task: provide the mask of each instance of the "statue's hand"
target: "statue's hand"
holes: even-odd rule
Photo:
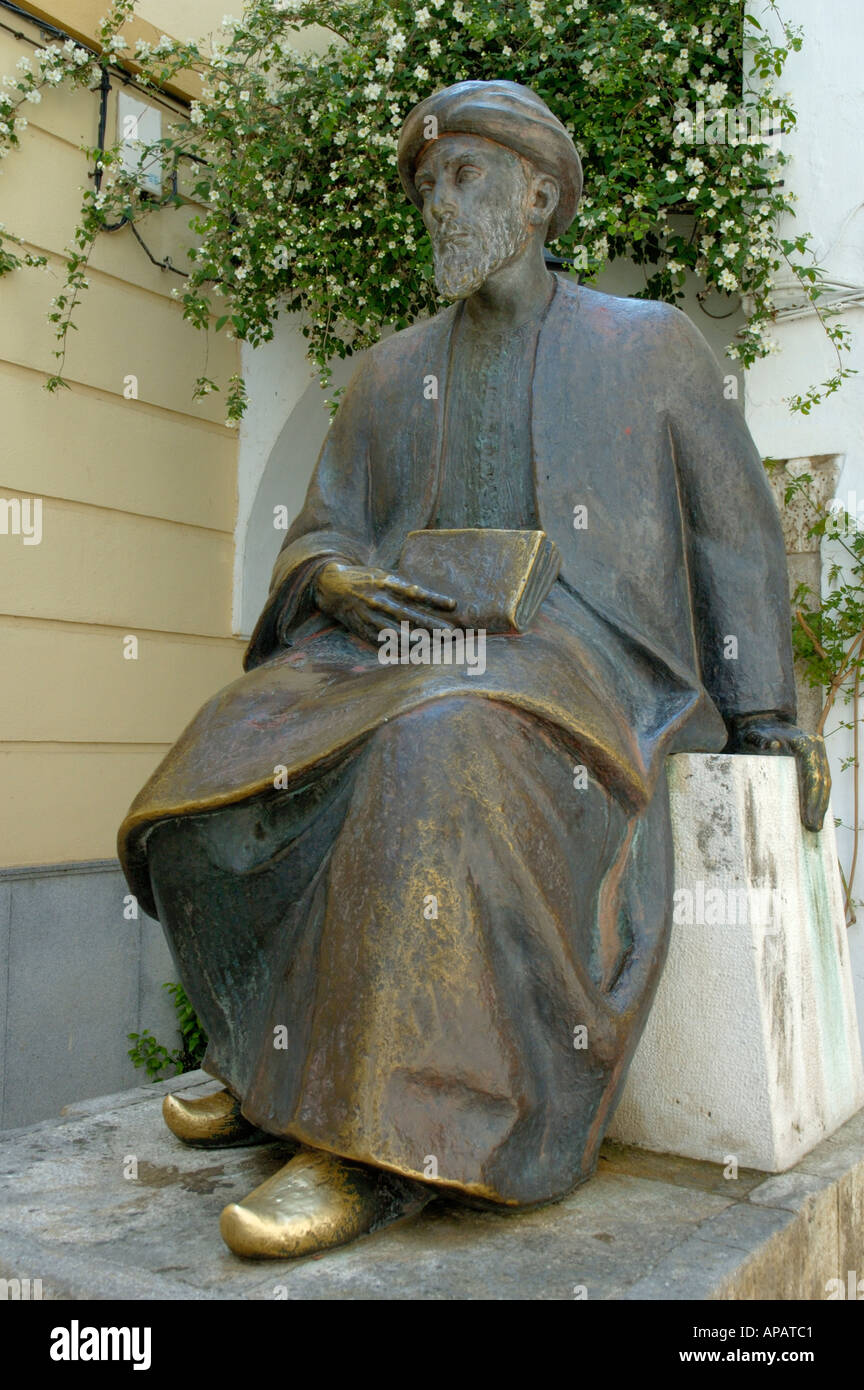
[[[442,615],[455,609],[456,599],[436,593],[396,575],[380,569],[351,566],[338,561],[331,561],[320,570],[315,581],[315,598],[320,609],[334,617],[361,638],[376,644],[380,630],[408,621],[413,627],[430,628],[451,626]]]
[[[727,751],[735,753],[752,753],[795,756],[797,769],[801,820],[808,830],[817,831],[821,829],[828,806],[831,787],[831,777],[824,742],[821,737],[808,735],[776,714],[767,713],[741,716],[731,721]]]

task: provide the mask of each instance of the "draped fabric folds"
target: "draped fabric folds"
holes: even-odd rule
[[[238,1096],[248,1118],[268,1131],[434,1183],[469,1198],[519,1206],[553,1198],[589,1175],[650,1005],[665,952],[671,890],[671,853],[664,759],[675,750],[722,750],[729,715],[770,710],[795,715],[781,526],[757,452],[706,343],[675,309],[585,292],[559,277],[532,346],[523,400],[526,428],[496,434],[530,450],[532,516],[560,548],[562,570],[530,633],[488,637],[485,668],[379,663],[377,651],[316,610],[314,577],[328,558],[394,569],[408,531],[435,525],[439,505],[464,507],[463,494],[447,486],[447,466],[457,454],[448,406],[460,309],[451,309],[382,342],[364,357],[330,429],[302,512],[288,534],[240,677],[204,706],[135,800],[119,832],[119,854],[133,893],[164,924],[182,979],[211,1039],[205,1066]]]

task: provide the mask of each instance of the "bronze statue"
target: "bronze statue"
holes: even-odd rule
[[[137,798],[120,830],[120,854],[132,891],[165,926],[183,983],[210,1037],[205,1067],[226,1090],[191,1103],[169,1096],[164,1116],[176,1136],[203,1147],[280,1137],[300,1147],[276,1176],[222,1214],[222,1234],[233,1251],[246,1256],[298,1256],[347,1241],[443,1194],[505,1210],[556,1200],[590,1176],[662,971],[671,917],[671,839],[664,759],[677,750],[787,753],[798,757],[803,823],[820,827],[830,788],[823,744],[796,729],[786,569],[779,517],[755,446],[702,336],[676,308],[592,292],[546,270],[543,246],[571,223],[581,191],[581,163],[566,130],[530,89],[504,82],[462,82],[419,103],[402,126],[398,170],[432,237],[437,283],[451,307],[381,342],[362,359],[325,441],[303,510],[288,533],[245,660],[245,674],[206,704]],[[427,659],[378,660],[382,631],[451,633],[469,600],[476,528],[548,537],[561,569],[529,628],[486,635],[484,667]],[[397,570],[410,532],[465,531],[463,577],[448,587]]]

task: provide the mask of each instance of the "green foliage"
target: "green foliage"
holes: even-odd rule
[[[163,986],[171,995],[175,1006],[180,1037],[180,1047],[170,1050],[160,1043],[147,1028],[141,1033],[131,1033],[127,1035],[133,1045],[127,1052],[136,1067],[145,1069],[149,1078],[156,1081],[198,1068],[203,1061],[207,1045],[207,1037],[180,983],[167,983]]]
[[[60,364],[48,385],[61,386],[64,350],[95,238],[124,219],[142,223],[155,208],[183,204],[174,176],[197,206],[191,224],[200,239],[180,297],[185,317],[197,327],[259,344],[270,339],[279,312],[300,311],[310,359],[326,382],[331,360],[371,345],[388,323],[400,327],[439,306],[421,217],[402,193],[396,170],[397,131],[411,106],[434,89],[465,78],[508,78],[532,85],[571,131],[584,160],[586,195],[575,222],[556,248],[588,282],[614,257],[630,257],[644,269],[644,297],[679,301],[688,269],[720,296],[746,295],[749,320],[730,350],[745,366],[771,350],[772,278],[781,265],[790,268],[816,311],[823,290],[806,235],[781,240],[777,220],[794,209],[782,179],[787,156],[774,143],[795,124],[794,108],[776,86],[790,53],[801,47],[801,32],[781,20],[774,0],[745,21],[743,0],[656,0],[652,5],[623,0],[392,0],[250,0],[239,20],[227,15],[218,34],[198,41],[137,42],[133,53],[122,33],[136,0],[116,0],[101,28],[102,53],[96,59],[74,43],[49,45],[0,92],[0,149],[18,145],[24,122],[20,109],[60,83],[93,86],[117,62],[134,61],[140,86],[157,88],[184,70],[200,74],[204,95],[141,159],[159,154],[166,175],[161,198],[142,192],[121,168],[118,148],[86,151],[97,171],[68,251],[66,282],[52,305]],[[841,383],[846,334],[819,312],[838,357],[838,371],[829,381],[791,401],[805,413]],[[332,43],[323,54],[297,49],[291,41],[312,25],[330,32]],[[237,375],[225,384],[228,421],[240,419],[245,403],[243,380]],[[12,236],[0,229],[0,273],[23,265]],[[219,389],[203,371],[196,393]],[[770,15],[774,39],[762,23]]]
[[[141,1033],[129,1033],[127,1036],[134,1044],[127,1052],[136,1067],[146,1069],[149,1080],[158,1081],[166,1077],[179,1075],[183,1069],[177,1061],[176,1056],[158,1042],[150,1030],[146,1029]]]
[[[784,493],[785,505],[797,498],[804,500],[811,520],[806,533],[820,544],[829,543],[826,593],[824,597],[804,583],[798,585],[793,596],[793,647],[810,686],[826,688],[828,695],[821,726],[840,695],[846,702],[853,697],[864,659],[860,650],[864,628],[864,531],[859,520],[836,506],[821,506],[812,496],[813,476],[803,471],[789,480]]]
[[[860,764],[861,688],[864,671],[864,526],[860,517],[854,517],[836,504],[821,505],[813,496],[813,475],[803,471],[788,480],[784,493],[784,506],[796,501],[804,503],[809,521],[806,534],[815,539],[827,560],[824,595],[802,582],[793,593],[793,649],[800,668],[809,686],[825,690],[825,700],[816,733],[824,734],[830,718],[829,738],[842,729],[852,734],[852,753],[841,763],[841,769],[853,771],[853,825],[846,827],[853,832],[852,860],[845,883],[847,916],[855,922],[853,890],[857,862],[860,825],[858,770]],[[769,471],[778,466],[776,460],[765,460]],[[840,706],[849,711],[848,718],[840,717]]]

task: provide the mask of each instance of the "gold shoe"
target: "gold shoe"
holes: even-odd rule
[[[266,1142],[274,1138],[250,1123],[241,1113],[239,1101],[226,1089],[213,1094],[189,1100],[170,1094],[164,1097],[162,1110],[164,1122],[174,1135],[190,1146],[209,1148],[240,1146]]]
[[[304,1149],[240,1202],[225,1206],[219,1223],[223,1240],[234,1253],[248,1258],[280,1258],[299,1257],[342,1245],[378,1227],[422,1208],[433,1194],[416,1183],[396,1179],[377,1170],[354,1164],[318,1150]]]

